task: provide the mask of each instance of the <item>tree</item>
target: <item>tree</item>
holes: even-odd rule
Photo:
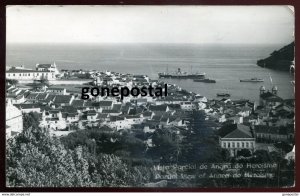
[[[250,157],[251,155],[251,151],[247,149],[242,149],[237,152],[237,156]]]
[[[7,82],[11,85],[16,85],[20,82],[18,80],[10,79],[6,79]]]
[[[39,113],[35,112],[29,112],[31,113],[27,113],[23,115],[23,126],[24,130],[28,129],[29,127],[33,127],[35,129],[39,129],[39,120],[40,116]]]
[[[79,187],[102,186],[128,186],[139,185],[143,182],[135,180],[141,180],[134,177],[139,173],[138,168],[135,169],[130,167],[118,157],[114,155],[103,154],[95,155],[89,152],[88,148],[84,146],[78,146],[73,150],[65,148],[59,138],[51,137],[48,131],[44,130],[34,129],[31,127],[13,138],[9,139],[7,143],[6,154],[7,155],[6,174],[7,186],[12,187]]]

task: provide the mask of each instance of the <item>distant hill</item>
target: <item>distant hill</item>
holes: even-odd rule
[[[291,62],[294,60],[294,42],[293,42],[288,45],[285,46],[279,50],[276,50],[270,54],[270,56],[264,59],[261,59],[257,61],[257,65],[259,66],[268,68],[273,69],[285,71],[289,71],[290,69],[290,65],[294,63]]]

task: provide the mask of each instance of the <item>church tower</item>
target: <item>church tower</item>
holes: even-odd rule
[[[266,90],[264,86],[261,86],[260,89],[260,94],[261,96],[264,92],[265,93]]]
[[[277,86],[273,86],[272,89],[272,94],[277,95],[278,90]]]

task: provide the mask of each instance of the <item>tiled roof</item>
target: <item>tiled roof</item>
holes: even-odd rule
[[[53,101],[56,96],[57,95],[48,95],[48,96],[45,101],[46,102],[48,102]]]
[[[72,98],[72,96],[70,95],[56,95],[54,101],[54,103],[70,103],[70,102]]]
[[[37,67],[40,68],[49,68],[53,65],[49,64],[38,64]]]
[[[50,87],[46,90],[64,90],[65,88],[51,87]]]
[[[35,104],[15,104],[13,105],[20,109],[30,109],[37,108],[41,108],[41,105],[37,103],[33,103]]]
[[[87,115],[96,115],[98,113],[94,110],[89,110],[88,112],[87,110]]]
[[[83,107],[84,105],[84,100],[73,100],[71,105],[75,107]]]
[[[112,108],[114,110],[120,111],[122,106],[122,104],[114,104]]]
[[[100,108],[102,106],[111,106],[112,105],[112,101],[100,101],[99,104]]]
[[[116,110],[104,110],[101,112],[107,114],[112,113],[120,113],[120,111]]]
[[[268,92],[262,94],[259,96],[263,99],[270,101],[279,101],[277,102],[283,101],[282,98],[278,97],[279,96],[272,94],[274,93]]]
[[[25,98],[30,99],[36,99],[36,98],[38,95],[38,93],[31,93]]]
[[[63,106],[62,109],[63,112],[70,113],[77,113],[77,109],[75,107],[71,106]]]
[[[255,132],[257,133],[261,133],[272,134],[287,135],[288,133],[288,128],[283,128],[270,126],[262,125],[256,125],[255,128]]]
[[[238,124],[235,124],[231,125],[227,127],[228,130],[227,134],[226,134],[221,138],[233,138],[237,139],[244,138],[254,138],[254,137],[250,129],[250,127],[244,125]]]
[[[6,73],[38,73],[47,72],[51,72],[49,71],[41,71],[33,70],[21,69],[11,68],[11,69],[6,71]]]
[[[166,111],[167,107],[167,105],[150,105],[149,108],[149,110],[154,111]]]
[[[38,99],[44,99],[42,100],[47,99],[45,98],[49,95],[46,93],[42,93],[38,94],[39,95],[35,98]]]

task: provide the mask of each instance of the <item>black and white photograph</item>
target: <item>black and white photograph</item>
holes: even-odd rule
[[[215,188],[290,188],[295,186],[295,13],[293,5],[244,5],[238,6],[204,5],[6,5],[5,120],[5,183],[8,188],[46,188],[50,187],[67,188],[83,187],[146,188]]]

